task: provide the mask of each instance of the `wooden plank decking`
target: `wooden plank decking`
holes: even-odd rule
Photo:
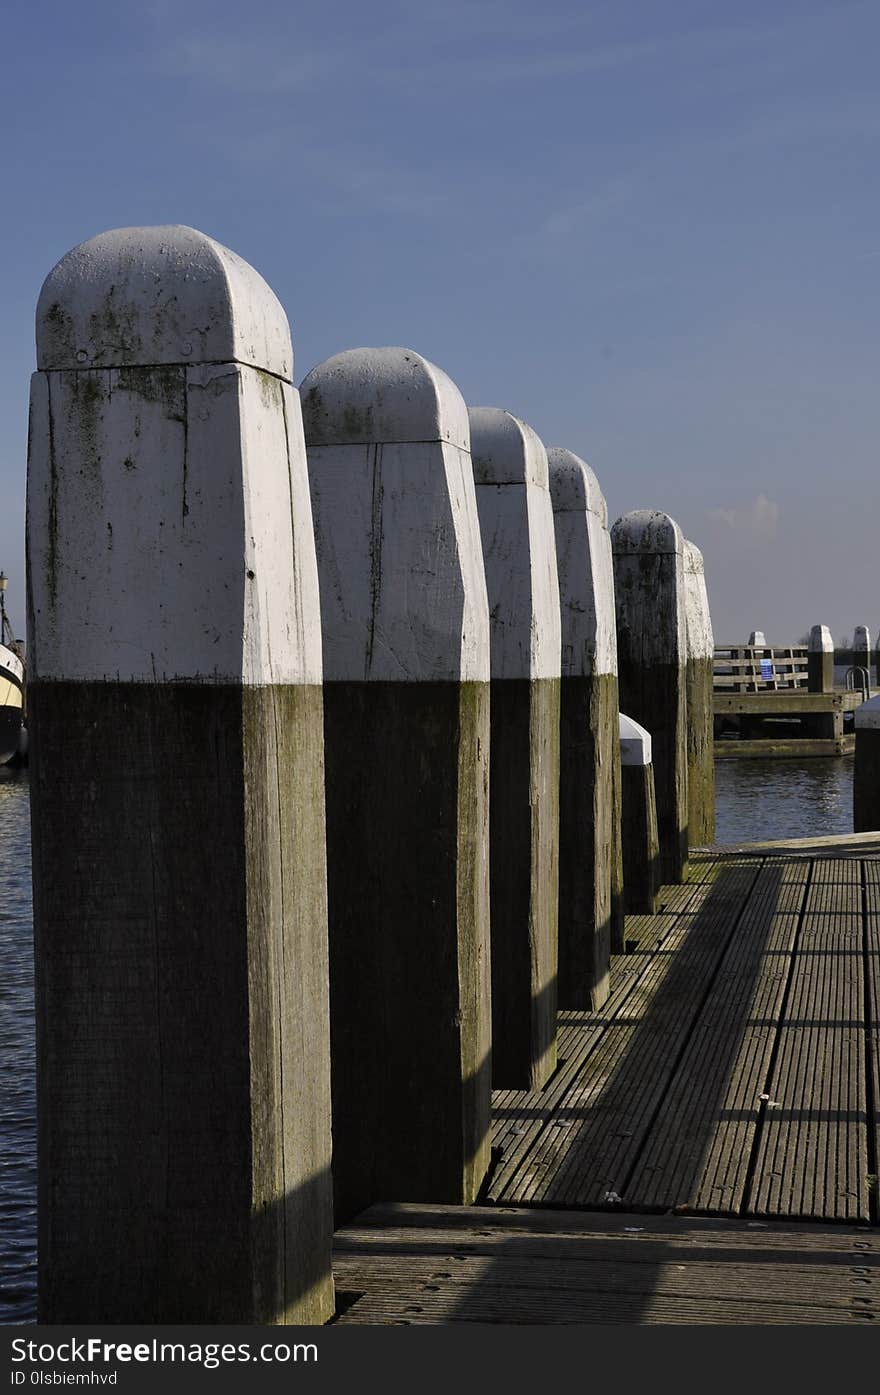
[[[364,1295],[338,1320],[356,1322],[829,1322],[880,1319],[880,1273],[873,1289],[858,1254],[880,1264],[877,1213],[878,1101],[880,1097],[880,857],[876,839],[839,840],[824,857],[815,846],[768,846],[697,853],[686,886],[662,888],[659,915],[627,918],[627,953],[614,961],[612,995],[601,1012],[561,1012],[558,1070],[541,1092],[503,1091],[494,1095],[493,1167],[478,1208],[377,1207],[336,1236],[336,1287]]]
[[[859,1227],[816,1227],[666,1216],[600,1215],[576,1212],[409,1205],[373,1207],[336,1236],[334,1267],[340,1324],[414,1325],[465,1322],[496,1324],[601,1324],[874,1325],[880,1318],[876,1296],[880,1275],[880,1247],[876,1233]]]
[[[695,864],[693,882],[660,895],[666,912],[628,923],[627,936],[639,939],[639,950],[616,963],[615,992],[602,1014],[561,1013],[560,1068],[549,1088],[540,1093],[506,1092],[495,1095],[496,1168],[486,1198],[499,1203],[640,1210],[682,1209],[717,1214],[831,1221],[869,1221],[876,1163],[876,1012],[876,966],[880,897],[880,864],[867,859],[755,856],[735,858],[706,857]]]

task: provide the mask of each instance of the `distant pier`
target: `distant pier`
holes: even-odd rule
[[[759,644],[715,646],[713,672],[714,751],[716,758],[848,756],[855,752],[855,733],[846,720],[870,695],[868,671],[854,666],[850,671],[851,686],[834,686],[833,663],[821,665],[826,656],[834,657],[832,650],[810,652],[809,646],[774,646]],[[811,657],[818,660],[810,670]]]

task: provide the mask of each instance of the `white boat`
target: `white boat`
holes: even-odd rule
[[[7,645],[0,644],[0,765],[5,764],[20,752],[22,744],[22,722],[24,679],[24,669],[21,659]]]
[[[24,679],[24,665],[5,611],[6,576],[0,571],[0,766],[17,756],[23,756],[26,749],[26,733],[23,727]]]

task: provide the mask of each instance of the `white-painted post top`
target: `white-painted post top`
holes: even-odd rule
[[[409,348],[348,349],[317,365],[302,382],[301,391],[320,580],[325,681],[387,682],[488,681],[490,676],[489,618],[476,497],[470,453],[467,407],[456,385],[442,370]]]
[[[748,642],[749,646],[758,647],[766,646],[766,640],[764,632],[760,630],[753,630],[750,634]]]
[[[38,300],[36,327],[38,369],[42,371],[223,362],[240,362],[293,382],[293,356],[288,321],[279,301],[262,277],[238,255],[202,233],[183,225],[116,229],[97,235],[66,253],[46,278]]]
[[[548,447],[547,452],[551,495],[554,513],[587,511],[595,515],[606,530],[608,526],[608,515],[607,504],[596,476],[590,466],[581,458],[569,450],[561,447]]]
[[[551,499],[553,508],[562,626],[562,677],[583,677],[617,673],[616,621],[613,566],[605,500],[591,467],[571,452],[559,447],[547,450]]]
[[[120,228],[94,237],[65,255],[45,280],[36,311],[38,371],[32,378],[27,504],[31,674],[34,680],[269,684],[321,683],[321,639],[317,572],[299,399],[292,385],[293,359],[287,315],[264,279],[235,253],[189,227]]]
[[[686,625],[688,657],[692,659],[712,659],[714,655],[714,640],[706,586],[703,555],[698,547],[688,540],[684,540],[684,578]]]
[[[819,652],[826,653],[833,653],[834,646],[829,627],[822,625],[815,625],[811,627],[809,645],[809,651],[815,653]]]
[[[880,695],[868,700],[855,709],[854,722],[856,729],[880,729]]]
[[[653,510],[636,510],[617,518],[611,530],[613,552],[618,555],[635,554],[655,555],[674,554],[683,555],[684,537],[679,525],[668,514]]]
[[[469,452],[470,446],[468,411],[459,389],[444,371],[414,351],[398,347],[348,349],[324,361],[309,373],[300,386],[305,434],[309,446],[388,443],[447,442]]]
[[[853,644],[854,650],[870,650],[870,632],[866,626],[859,625],[855,627],[854,633]]]
[[[546,449],[538,436],[530,426],[503,409],[491,407],[474,407],[469,409],[470,434],[474,476],[476,485],[533,484],[549,492],[549,474]]]
[[[471,447],[491,621],[491,670],[493,679],[528,679],[559,678],[561,671],[561,618],[554,524],[546,449],[537,434],[524,422],[499,408],[479,407],[469,409]]]
[[[619,716],[619,725],[621,764],[627,766],[649,766],[652,762],[652,741],[650,733],[636,721],[621,712]]]

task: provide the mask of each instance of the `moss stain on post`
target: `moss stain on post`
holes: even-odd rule
[[[459,930],[459,995],[461,1019],[461,1074],[471,1098],[462,1110],[463,1158],[462,1194],[468,1204],[475,1200],[490,1163],[490,1136],[485,1113],[472,1102],[488,1095],[491,1085],[491,990],[488,847],[489,803],[490,693],[488,683],[465,682],[460,685],[457,809],[458,844],[456,896]],[[464,929],[476,926],[476,935]]]

